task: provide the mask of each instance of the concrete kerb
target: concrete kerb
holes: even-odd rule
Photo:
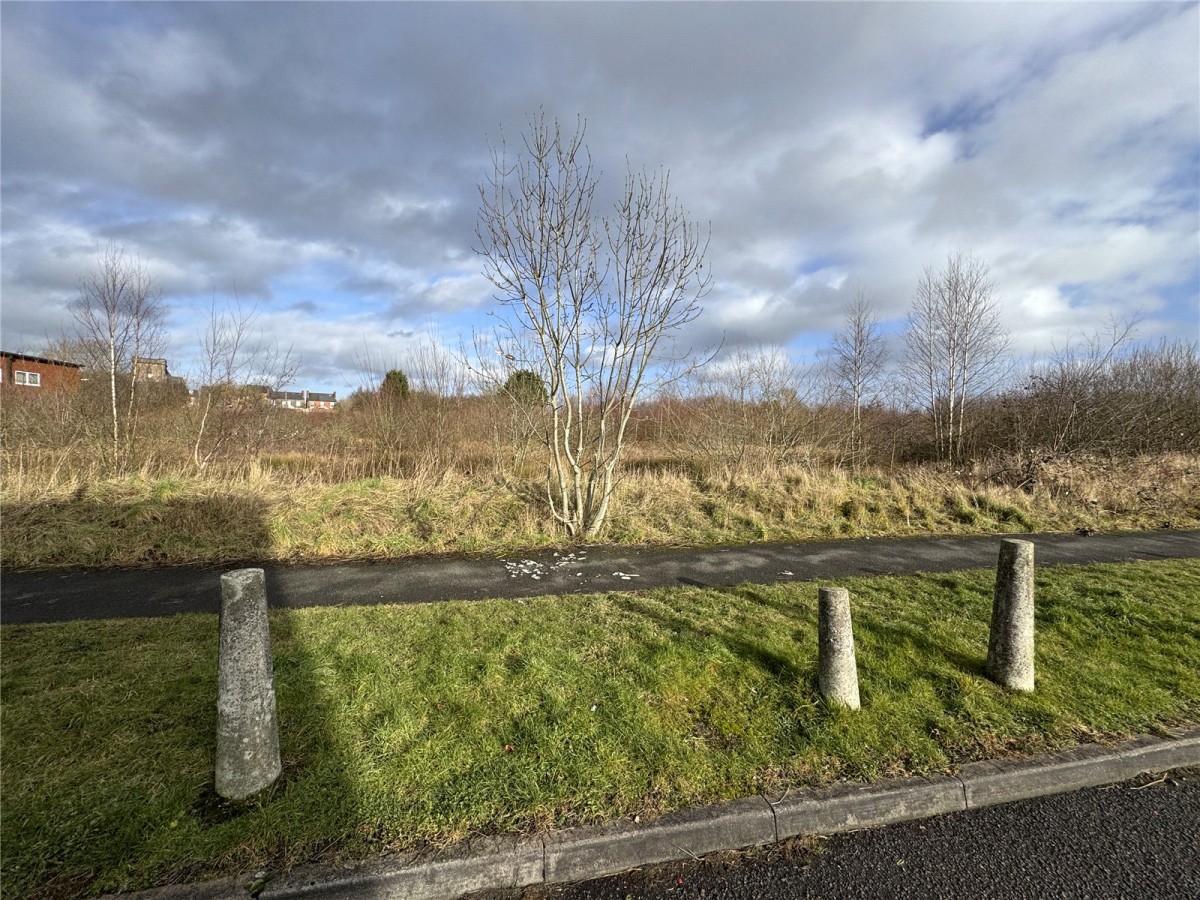
[[[872,784],[845,784],[822,788],[805,788],[773,800],[757,796],[683,811],[643,825],[628,823],[564,830],[542,838],[516,837],[480,838],[446,851],[420,855],[412,854],[343,867],[298,869],[269,883],[259,896],[264,900],[308,900],[337,897],[359,900],[450,900],[468,892],[586,879],[614,874],[639,866],[773,843],[799,834],[829,834],[927,818],[931,816],[1124,781],[1140,774],[1200,765],[1200,727],[1160,737],[1142,737],[1110,749],[1086,746],[1029,760],[988,761],[964,765],[957,775],[928,778],[898,778]],[[198,884],[173,886],[119,896],[141,900],[179,900],[196,897],[247,898],[252,876]]]
[[[628,823],[592,828],[572,829],[551,835],[545,839],[545,881],[549,883],[578,881],[620,872],[634,867],[678,859],[697,858],[712,852],[770,844],[779,840],[772,806],[761,796],[686,810],[643,825]]]
[[[1111,751],[1095,745],[1083,746],[1041,757],[1033,761],[1007,760],[977,762],[963,766],[956,777],[963,784],[966,808],[975,808],[1120,782],[1144,773],[1200,764],[1200,729],[1194,729],[1171,739],[1139,738]]]
[[[410,854],[336,869],[322,868],[299,869],[267,884],[259,897],[263,900],[279,898],[362,898],[397,900],[439,900],[485,889],[522,887],[544,881],[545,842],[539,838],[502,836],[477,838],[448,850],[429,854]]]
[[[776,817],[778,840],[805,834],[832,834],[961,811],[966,808],[963,784],[954,776],[944,776],[935,778],[897,778],[869,784],[841,784],[826,788],[804,788],[770,803]]]

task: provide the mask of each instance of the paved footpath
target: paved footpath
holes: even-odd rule
[[[651,549],[586,545],[573,550],[477,559],[428,559],[305,566],[265,565],[270,605],[289,608],[384,603],[417,603],[643,589],[684,585],[714,587],[916,572],[939,572],[995,566],[1001,537],[1032,539],[1038,565],[1079,564],[1141,560],[1200,558],[1200,530],[1081,536],[1056,534],[1000,535],[954,538],[863,539],[696,549]],[[231,566],[90,572],[61,571],[0,574],[0,621],[8,624],[219,611],[219,575]]]

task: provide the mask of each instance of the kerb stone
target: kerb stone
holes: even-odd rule
[[[543,877],[543,845],[540,839],[500,836],[476,838],[448,850],[424,854],[408,854],[375,862],[351,865],[340,869],[322,869],[298,870],[269,884],[260,896],[260,900],[319,900],[350,897],[377,900],[450,900],[474,891],[514,889],[541,882]]]
[[[968,808],[976,808],[1120,782],[1137,774],[1136,767],[1112,750],[1096,745],[1088,745],[1047,755],[1032,761],[1011,759],[974,762],[963,766],[958,776],[963,785]]]
[[[1183,767],[1200,766],[1200,727],[1188,730],[1175,732],[1165,739],[1158,737],[1142,737],[1122,745],[1118,753],[1129,765],[1131,776],[1145,772],[1158,772]]]
[[[887,779],[873,784],[849,784],[823,788],[804,788],[771,803],[775,815],[779,840],[803,834],[830,834],[918,819],[965,810],[966,802],[962,784],[955,777],[918,778]]]
[[[776,841],[775,819],[769,804],[760,796],[676,813],[645,826],[630,824],[574,829],[550,836],[545,843],[545,882],[570,882],[618,873],[634,867],[672,860],[696,857],[712,852],[768,844]]]

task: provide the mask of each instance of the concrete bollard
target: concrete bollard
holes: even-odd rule
[[[221,604],[219,630],[217,745],[215,767],[215,789],[220,796],[233,800],[245,799],[270,786],[280,774],[281,767],[264,570],[254,568],[238,570],[221,575]]]
[[[986,666],[988,677],[1007,689],[1028,692],[1035,689],[1034,641],[1034,545],[1029,541],[1006,539],[1001,541]]]
[[[834,587],[821,587],[819,591],[819,688],[822,695],[829,701],[854,709],[860,709],[860,703],[850,605],[850,596],[847,589]]]

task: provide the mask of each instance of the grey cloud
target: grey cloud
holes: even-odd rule
[[[1194,81],[1196,7],[1183,5],[787,4],[3,4],[2,117],[5,325],[29,331],[63,298],[98,241],[117,239],[152,261],[169,291],[182,295],[232,290],[267,298],[274,281],[318,261],[336,263],[329,288],[363,297],[363,319],[351,325],[379,335],[488,302],[474,254],[475,186],[488,172],[488,140],[517,142],[526,117],[540,105],[569,122],[584,113],[597,163],[612,184],[627,165],[669,168],[679,198],[697,217],[712,221],[711,268],[719,280],[695,333],[740,344],[829,329],[845,302],[845,290],[800,279],[806,261],[825,257],[873,291],[886,318],[901,318],[921,268],[959,246],[989,255],[1012,304],[1088,264],[1081,248],[1102,245],[1117,219],[1144,217],[1150,237],[1126,246],[1139,296],[1189,267],[1197,184],[1177,174],[1197,145]],[[1108,303],[1113,285],[1098,282],[1084,316]],[[307,313],[332,315],[315,291]]]

